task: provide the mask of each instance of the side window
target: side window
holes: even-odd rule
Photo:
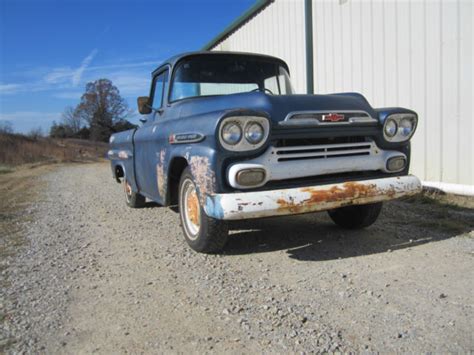
[[[154,82],[154,88],[153,95],[152,106],[154,109],[158,109],[162,107],[164,96],[164,88],[166,84],[168,71],[166,71],[162,73],[155,77]]]

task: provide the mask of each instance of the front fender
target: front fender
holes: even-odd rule
[[[221,190],[220,186],[222,181],[221,168],[222,164],[220,161],[218,152],[214,148],[204,144],[191,144],[184,146],[171,148],[172,152],[164,168],[165,174],[164,178],[167,182],[165,191],[163,196],[169,196],[170,191],[168,189],[171,185],[171,180],[176,177],[172,177],[172,170],[173,162],[177,159],[185,159],[187,166],[189,166],[191,173],[195,182],[200,199],[203,204],[207,196],[210,196]],[[170,202],[168,197],[167,202]]]

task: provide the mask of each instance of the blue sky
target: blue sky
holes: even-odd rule
[[[58,121],[65,106],[77,104],[87,82],[100,78],[110,78],[119,89],[132,109],[136,109],[136,96],[148,94],[151,71],[167,58],[180,52],[198,50],[253,4],[255,0],[158,0],[152,1],[96,0],[0,0],[0,120],[11,121],[16,132],[27,132],[33,128],[40,127],[47,133],[53,120]]]

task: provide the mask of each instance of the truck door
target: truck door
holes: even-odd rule
[[[164,112],[164,107],[163,103],[164,99],[165,85],[167,87],[168,69],[165,69],[154,76],[150,96],[151,100],[152,112],[147,120],[142,127],[138,129],[134,137],[135,143],[135,164],[137,184],[141,193],[145,196],[157,202],[163,202],[158,192],[157,169],[160,151],[167,143],[160,129],[160,119]]]

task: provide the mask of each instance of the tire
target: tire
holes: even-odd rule
[[[126,178],[123,178],[123,179],[122,183],[124,188],[125,198],[127,206],[131,207],[132,208],[140,208],[144,206],[146,201],[145,197],[141,195],[138,193],[133,192],[131,187]]]
[[[226,222],[214,219],[207,216],[199,201],[199,198],[194,180],[188,166],[182,173],[179,185],[179,209],[181,224],[186,241],[193,250],[204,253],[215,253],[221,251],[227,242],[228,236],[228,227]]]
[[[373,224],[377,219],[382,209],[382,202],[378,203],[362,205],[349,206],[327,211],[333,222],[339,226],[348,229],[359,229],[367,227]]]

